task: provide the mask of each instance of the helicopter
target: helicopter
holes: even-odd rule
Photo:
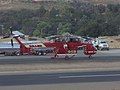
[[[97,50],[93,45],[92,43],[86,42],[82,42],[79,37],[72,35],[63,35],[65,36],[61,35],[56,35],[52,37],[53,39],[54,40],[49,40],[45,42],[42,43],[47,47],[51,47],[54,48],[54,56],[51,58],[55,59],[53,58],[59,58],[59,56],[63,56],[66,58],[64,59],[69,59],[75,56],[76,54],[77,56],[78,50],[81,46],[82,47],[84,51],[83,52],[86,56],[87,54],[90,59],[92,56],[92,55],[96,54]]]

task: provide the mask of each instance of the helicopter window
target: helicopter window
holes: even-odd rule
[[[62,39],[62,42],[66,42],[66,40],[64,39]]]
[[[68,41],[72,42],[79,41],[79,39],[77,38],[70,38],[70,40]]]
[[[73,42],[74,41],[73,38],[70,38],[70,42]]]
[[[61,42],[61,39],[60,38],[56,38],[55,41],[56,42]]]

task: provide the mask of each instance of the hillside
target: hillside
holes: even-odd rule
[[[12,10],[25,9],[23,8],[28,9],[34,9],[39,6],[37,4],[35,5],[32,3],[27,3],[19,1],[16,1],[12,0],[14,1],[10,0],[6,0],[8,1],[0,2],[0,10]]]
[[[63,34],[68,32],[74,34],[78,35],[95,37],[102,36],[111,36],[116,35],[116,36],[120,34],[120,28],[119,30],[120,22],[120,4],[113,4],[113,3],[106,5],[105,3],[115,2],[119,2],[120,1],[106,0],[101,1],[95,0],[81,0],[81,2],[78,2],[78,0],[72,0],[68,2],[68,0],[66,2],[62,0],[47,1],[31,2],[31,0],[29,0],[29,2],[26,0],[4,0],[1,2],[0,9],[0,35],[7,33],[9,30],[11,26],[13,30],[18,30],[26,34],[33,36],[43,37],[51,35],[59,34]],[[80,3],[82,2],[92,2],[90,3]]]
[[[40,8],[38,7],[42,4],[40,3],[46,3],[42,1],[48,1],[55,2],[59,0],[38,0],[38,2],[34,3],[32,3],[32,0],[0,0],[0,10],[10,10],[13,9],[11,10],[25,9],[23,8],[28,9],[35,9]],[[89,3],[101,4],[105,4],[112,3],[113,5],[113,3],[117,4],[120,3],[120,0],[77,0],[75,1],[88,2],[86,3],[90,2]],[[72,2],[76,0],[64,0],[67,1]]]

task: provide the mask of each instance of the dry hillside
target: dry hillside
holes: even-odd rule
[[[107,41],[111,49],[112,48],[120,48],[120,36],[107,36],[105,37],[104,37]]]
[[[39,4],[35,4],[35,5],[32,3],[27,3],[25,2],[29,0],[0,0],[0,10],[4,10],[13,9],[14,10],[15,9],[19,9],[23,8],[32,9],[37,8],[37,5]],[[99,4],[103,3],[101,4],[112,3],[120,3],[120,0],[80,0],[78,1],[85,2],[89,2],[98,4],[101,3]],[[43,1],[59,1],[57,0],[38,0],[38,2]],[[73,0],[64,0],[67,1],[75,1]],[[79,0],[75,0],[77,1]]]

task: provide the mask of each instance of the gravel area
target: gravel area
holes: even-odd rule
[[[4,73],[8,73],[23,72],[39,72],[44,73],[42,72],[46,73],[49,72],[47,73],[52,72],[69,72],[73,71],[74,72],[79,71],[83,72],[84,71],[105,71],[110,70],[108,71],[113,70],[120,70],[120,62],[83,62],[81,63],[60,63],[54,64],[56,63],[52,64],[54,63],[42,64],[21,64],[15,65],[17,64],[13,65],[0,65],[0,74]]]

